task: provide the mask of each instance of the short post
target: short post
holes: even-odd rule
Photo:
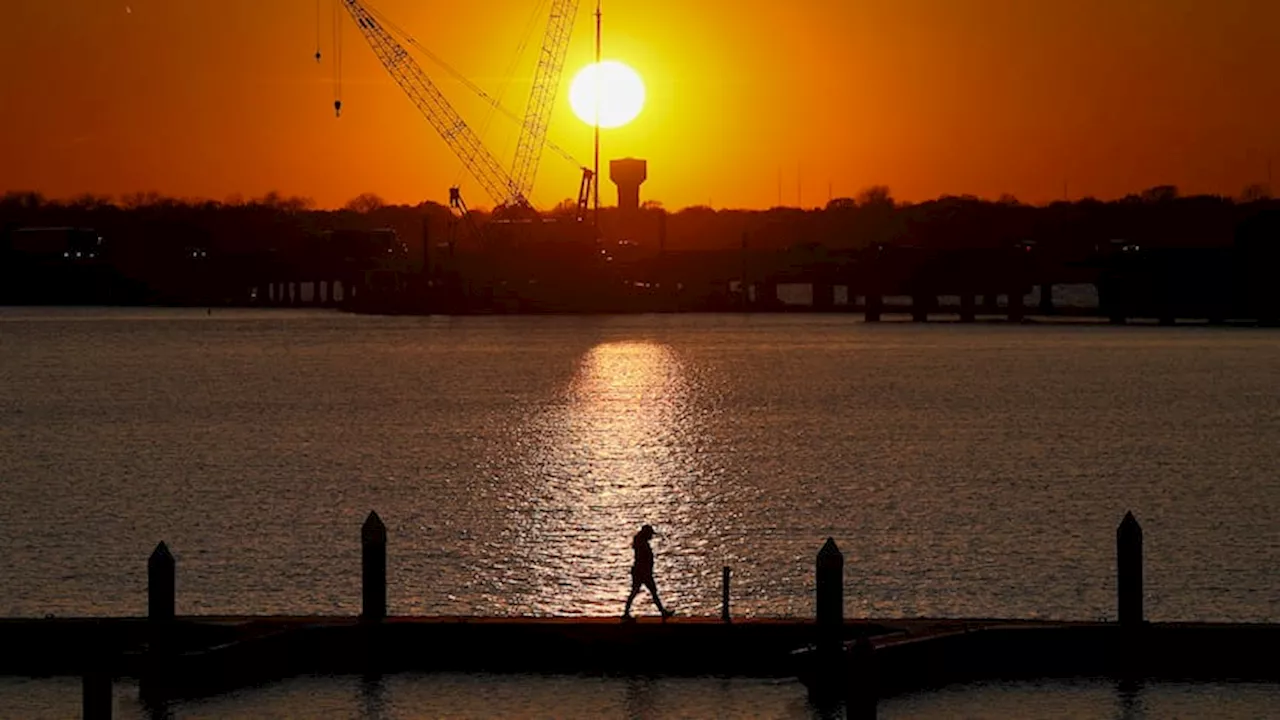
[[[975,301],[975,295],[971,293],[963,293],[960,297],[960,307],[959,314],[961,322],[968,323],[974,322],[976,318]]]
[[[730,607],[730,586],[731,570],[729,566],[724,566],[722,570],[722,609],[721,618],[723,622],[727,623],[731,622]]]
[[[1117,583],[1119,624],[1123,627],[1137,627],[1143,624],[1143,539],[1141,527],[1131,512],[1127,512],[1117,529],[1116,537],[1117,551]]]
[[[828,538],[816,557],[816,622],[819,634],[818,649],[820,654],[830,654],[838,651],[840,646],[840,637],[843,625],[843,569],[844,559],[833,538]]]
[[[173,620],[175,616],[176,578],[176,561],[165,543],[161,541],[150,556],[148,562],[148,619],[153,622],[164,622]]]
[[[385,619],[387,611],[386,568],[386,557],[387,535],[385,526],[376,512],[371,511],[361,529],[362,553],[362,608],[361,619],[368,622],[376,622]]]
[[[95,669],[85,673],[82,680],[82,713],[84,720],[111,720],[113,711],[113,683],[111,675],[99,669]]]

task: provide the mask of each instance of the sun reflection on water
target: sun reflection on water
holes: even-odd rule
[[[685,567],[677,579],[672,552],[692,527],[704,525],[708,504],[706,481],[712,476],[701,453],[701,428],[709,408],[689,370],[672,347],[655,342],[629,341],[601,343],[584,354],[560,401],[530,421],[528,432],[535,436],[527,446],[524,489],[517,520],[531,581],[521,605],[554,614],[612,614],[619,611],[627,589],[631,534],[646,521],[657,526],[658,582],[666,596],[678,596],[687,582]],[[664,577],[664,565],[674,571]]]

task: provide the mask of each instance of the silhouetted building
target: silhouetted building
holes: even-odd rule
[[[618,208],[624,212],[633,212],[638,210],[640,204],[639,195],[640,187],[647,178],[647,160],[632,158],[611,160],[610,165],[610,179],[617,186],[618,196]]]

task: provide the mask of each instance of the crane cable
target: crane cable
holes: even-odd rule
[[[487,103],[495,110],[515,122],[522,124],[524,120],[443,59],[419,42],[409,33],[398,26],[384,14],[365,1],[364,6],[387,30],[435,64]],[[580,169],[586,167],[566,150],[547,138],[546,146]]]
[[[317,63],[320,63],[322,58],[321,47],[321,26],[322,0],[316,0],[315,44],[316,48],[314,57]]]
[[[481,135],[482,137],[487,133],[497,109],[501,106],[511,85],[516,69],[526,50],[538,20],[543,13],[544,6],[550,0],[538,0],[530,15],[520,41],[505,72],[500,81],[496,104],[490,106],[482,125]],[[505,144],[501,154],[506,155],[508,148]],[[519,189],[513,187],[513,191]]]
[[[333,66],[334,107],[336,116],[341,116],[343,90],[342,83],[342,67],[343,53],[342,40],[343,36],[342,29],[342,9],[337,0],[332,3],[333,13],[333,25],[332,29],[334,53]]]

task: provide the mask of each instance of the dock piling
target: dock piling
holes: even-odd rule
[[[175,616],[176,592],[176,561],[165,543],[161,541],[150,556],[148,562],[148,619],[154,622],[172,621]]]
[[[361,529],[362,553],[362,607],[361,620],[368,622],[376,622],[385,619],[387,611],[386,570],[386,557],[387,535],[385,526],[376,512],[371,511]]]
[[[730,606],[730,588],[731,570],[729,566],[724,566],[722,570],[722,607],[721,618],[724,623],[731,623]]]
[[[815,588],[816,621],[819,635],[818,644],[820,653],[831,653],[838,652],[840,647],[840,639],[843,623],[843,569],[844,559],[833,538],[828,537],[816,558]]]
[[[1141,527],[1132,512],[1127,512],[1117,529],[1116,539],[1117,547],[1117,573],[1118,617],[1120,625],[1124,627],[1134,627],[1141,626],[1143,622],[1143,539]]]

